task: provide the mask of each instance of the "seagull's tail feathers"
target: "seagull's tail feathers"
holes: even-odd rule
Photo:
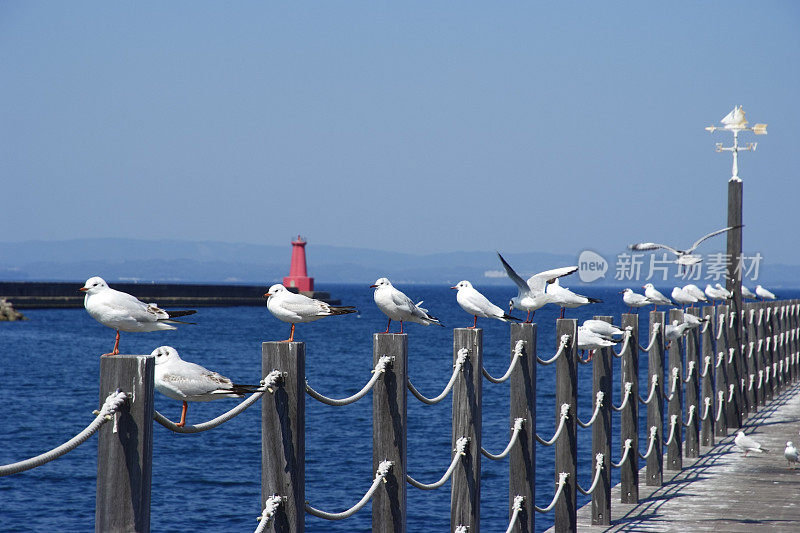
[[[434,324],[438,325],[442,327],[446,327],[439,321],[439,319],[433,316],[426,313],[426,315],[425,319],[426,325]]]
[[[504,313],[501,319],[507,322],[512,322],[517,321],[515,322],[520,322],[523,320],[521,319]]]
[[[587,297],[590,303],[601,303],[604,301],[601,299],[593,298],[591,297]]]
[[[354,313],[358,313],[358,311],[355,307],[351,306],[331,306],[329,309],[331,315],[341,315]]]
[[[174,318],[196,314],[197,310],[169,310],[171,311],[167,311],[169,318]]]
[[[168,318],[166,319],[160,319],[156,322],[162,323],[173,324],[182,324],[197,325],[197,323],[180,320],[176,320],[172,318]],[[171,328],[174,329],[176,328]]]
[[[235,397],[240,398],[247,394],[251,394],[260,391],[260,385],[234,384],[233,383],[230,389],[218,389],[211,392],[212,395],[215,395],[229,397]]]

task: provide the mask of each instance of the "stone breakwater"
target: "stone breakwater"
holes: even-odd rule
[[[22,313],[18,312],[8,300],[4,298],[0,298],[0,321],[7,321],[28,320]]]

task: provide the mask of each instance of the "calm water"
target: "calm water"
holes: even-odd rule
[[[92,420],[91,410],[98,408],[99,355],[113,347],[114,332],[96,323],[82,309],[26,311],[30,321],[0,324],[0,465],[35,456],[71,438]],[[220,428],[195,435],[179,435],[155,424],[151,522],[153,531],[254,531],[260,511],[260,408],[258,404]],[[93,531],[97,442],[95,436],[70,454],[34,470],[0,479],[0,531]],[[264,307],[200,308],[194,325],[174,331],[122,335],[121,352],[148,354],[163,343],[175,347],[182,357],[218,371],[238,382],[253,383],[260,379],[261,341],[287,339],[290,326],[274,319]],[[330,407],[307,398],[307,498],[313,506],[328,511],[342,511],[357,502],[371,483],[371,400],[369,396],[350,406]],[[386,320],[372,302],[372,290],[365,286],[325,286],[346,305],[355,305],[363,312],[297,326],[296,339],[307,343],[307,379],[314,388],[330,397],[342,397],[354,393],[369,379],[372,362],[372,333],[385,330]],[[420,299],[449,329],[408,325],[410,378],[427,397],[439,394],[452,373],[452,328],[471,325],[471,318],[456,305],[454,290],[431,286],[399,286],[412,298]],[[430,407],[409,396],[408,472],[418,480],[429,483],[439,479],[450,463],[451,399]],[[487,531],[505,530],[508,513],[508,462],[482,459],[482,527]],[[408,488],[409,531],[448,531],[450,487],[449,483],[434,492]],[[507,386],[484,382],[483,446],[496,454],[506,446],[509,431]],[[484,328],[484,365],[494,375],[504,374],[509,360],[508,325],[482,318],[478,325]],[[538,434],[549,438],[555,430],[554,367],[538,367]],[[597,288],[583,291],[604,299],[604,303],[568,311],[567,317],[582,320],[596,314],[617,316],[625,310],[615,290]],[[548,505],[554,490],[553,449],[540,447],[537,454],[537,505]],[[353,517],[336,523],[307,516],[308,531],[370,531],[371,518],[369,505]],[[537,311],[539,356],[550,357],[555,349],[554,321],[557,309]],[[189,405],[188,423],[203,422],[233,407],[235,399]],[[589,486],[591,466],[590,429],[579,429],[579,483]],[[591,414],[591,365],[579,365],[579,415],[586,420]],[[179,419],[181,404],[156,393],[156,409],[172,419]],[[482,289],[489,298],[501,305],[517,292],[511,287]],[[536,516],[538,531],[552,525],[552,513]],[[618,414],[614,415],[614,460],[619,460]],[[641,380],[647,377],[647,357],[641,357]],[[615,380],[615,404],[619,403],[619,385]],[[589,500],[579,495],[581,506]]]

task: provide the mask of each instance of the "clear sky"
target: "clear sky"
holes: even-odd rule
[[[769,122],[769,136],[743,135],[743,141],[759,141],[758,151],[740,156],[740,174],[745,182],[745,251],[762,253],[766,261],[800,263],[796,234],[800,113],[800,2],[709,1],[661,2],[197,2],[65,2],[1,1],[0,6],[0,191],[5,241],[99,237],[164,238],[281,244],[300,232],[315,243],[411,252],[487,250],[575,253],[586,248],[615,253],[634,241],[653,240],[681,246],[726,223],[726,194],[732,156],[714,153],[714,142],[730,143],[731,135],[703,131],[741,103],[751,123]]]

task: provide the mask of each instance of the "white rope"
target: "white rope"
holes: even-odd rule
[[[508,369],[504,375],[499,378],[495,378],[487,371],[485,367],[482,367],[482,373],[490,382],[498,384],[503,382],[509,379],[519,360],[524,354],[524,347],[525,341],[519,339],[516,343],[513,353],[513,357]]]
[[[274,494],[265,500],[265,507],[258,519],[260,523],[254,533],[264,533],[268,525],[271,521],[278,509],[284,502],[284,498],[275,494]]]
[[[748,391],[752,391],[755,380],[755,374],[751,374],[753,373],[749,374],[749,382]]]
[[[754,350],[755,343],[754,341],[750,341],[749,344],[749,348],[748,359],[751,358],[752,358]]]
[[[633,382],[625,382],[624,386],[625,390],[625,394],[622,402],[619,407],[614,406],[612,401],[611,408],[618,412],[623,410],[627,406],[629,399],[632,395],[632,390]]]
[[[613,460],[610,461],[612,468],[619,468],[627,461],[632,445],[633,439],[626,439],[624,445],[624,449],[622,457],[618,463],[614,463]]]
[[[709,369],[711,362],[712,357],[710,356],[705,356],[704,361],[704,369],[702,373],[700,374],[700,378],[705,378],[708,374]]]
[[[758,341],[758,346],[757,350],[760,352],[762,350],[763,342],[764,344],[764,339],[759,338]]]
[[[722,412],[724,405],[724,391],[718,391],[718,403],[717,407],[718,407],[717,413],[715,417],[715,421],[717,422],[721,419]]]
[[[394,463],[390,461],[382,461],[379,465],[374,479],[371,486],[361,500],[348,510],[338,513],[330,513],[314,508],[307,501],[305,504],[305,511],[313,515],[328,520],[339,520],[347,518],[351,516],[365,506],[379,485],[381,481],[385,482],[385,478]]]
[[[765,377],[764,381],[765,383],[769,383],[770,381],[770,371],[772,369],[768,366],[766,366],[765,371]]]
[[[725,321],[725,316],[720,314],[719,319],[719,324],[716,336],[716,339],[719,340],[721,336],[724,329]]]
[[[91,437],[102,425],[111,420],[115,420],[115,415],[128,397],[125,393],[118,390],[107,397],[100,410],[93,413],[97,416],[83,431],[68,441],[49,451],[29,459],[5,465],[0,466],[0,477],[25,471],[40,466],[57,458],[71,451]],[[115,433],[116,431],[116,420],[115,422]]]
[[[749,322],[752,324],[754,321],[755,309],[750,309],[749,316]],[[744,309],[743,312],[744,314]]]
[[[727,402],[731,402],[732,400],[735,388],[735,386],[734,384],[730,384],[729,387],[729,395],[727,401]]]
[[[729,348],[729,355],[728,359],[727,364],[732,364],[735,353],[735,348]]]
[[[450,477],[460,461],[461,457],[465,455],[466,446],[469,441],[468,437],[460,437],[456,442],[456,448],[450,466],[440,480],[431,484],[425,484],[417,481],[409,475],[406,476],[409,483],[418,489],[427,490],[432,490],[441,487]]]
[[[448,383],[442,393],[434,398],[428,398],[421,394],[411,382],[409,377],[407,383],[407,387],[415,397],[424,403],[430,405],[435,404],[443,400],[450,392],[455,383],[460,371],[462,370],[463,364],[468,357],[468,350],[465,348],[461,348],[457,354],[457,359],[453,369],[453,372]]]
[[[596,395],[596,404],[594,412],[590,420],[585,423],[581,421],[578,416],[576,420],[578,425],[583,428],[587,428],[591,426],[595,421],[598,415],[603,404],[604,392],[599,390]]]
[[[551,502],[547,507],[543,508],[534,505],[535,511],[541,513],[546,513],[554,508],[562,492],[568,478],[569,474],[564,472],[559,473],[559,478],[557,486],[557,489]]]
[[[688,410],[687,417],[687,422],[683,422],[683,427],[688,427],[693,424],[694,420],[694,413],[696,409],[696,405],[690,405]]]
[[[641,459],[646,460],[653,452],[657,434],[657,426],[651,426],[650,431],[650,436],[649,440],[648,451],[643,455],[639,454]],[[638,454],[638,449],[637,452]]]
[[[488,458],[492,460],[499,460],[503,459],[508,455],[518,439],[519,434],[522,429],[524,418],[516,418],[514,421],[513,432],[508,445],[506,447],[502,452],[496,455],[489,452],[481,446],[481,453]]]
[[[724,360],[724,352],[722,351],[721,350],[718,354],[717,363],[716,361],[715,368],[719,368],[721,364]]]
[[[512,508],[513,512],[511,517],[507,528],[506,533],[512,533],[512,532],[517,521],[519,515],[523,508],[524,497],[520,495],[516,495],[514,499],[513,506]]]
[[[705,421],[708,417],[709,411],[710,411],[711,399],[710,397],[706,397],[704,398],[705,410],[704,414],[700,419],[701,421]]]
[[[468,526],[464,525],[459,525],[454,529],[454,533],[468,533]]]
[[[759,310],[759,314],[757,324],[757,326],[761,326],[764,313],[764,309],[762,308],[760,309]]]
[[[612,349],[612,354],[616,357],[622,357],[627,350],[629,346],[630,337],[632,336],[632,326],[627,326],[624,333],[623,338],[623,344],[619,352]]]
[[[680,378],[679,375],[679,371],[678,367],[673,367],[672,372],[672,383],[670,389],[671,389],[670,393],[667,398],[667,402],[672,401],[677,387],[677,384]]]
[[[701,335],[706,333],[712,322],[710,315],[705,315],[706,320],[701,331]]]
[[[692,374],[695,369],[695,365],[696,365],[695,361],[689,361],[687,371],[687,375],[683,382],[688,384],[691,379]]]
[[[654,374],[651,379],[651,389],[648,398],[645,400],[639,397],[639,401],[643,404],[649,404],[653,398],[658,384],[658,375]]]
[[[757,388],[759,391],[762,387],[763,382],[764,372],[763,370],[758,370],[759,381],[758,382]]]
[[[666,446],[669,446],[672,442],[674,438],[675,434],[675,429],[678,423],[677,421],[678,415],[671,415],[670,420],[670,432],[669,437],[665,443]]]
[[[733,312],[729,314],[730,319],[729,322],[729,329],[732,328],[733,328],[735,320],[736,314]]]
[[[212,429],[228,421],[241,413],[253,404],[267,392],[273,393],[273,387],[283,379],[283,373],[278,370],[274,370],[261,381],[261,388],[232,409],[209,421],[194,425],[188,425],[181,427],[157,411],[154,411],[153,419],[160,424],[170,430],[177,433],[198,433]]]
[[[641,347],[641,345],[638,347],[644,352],[648,352],[652,349],[657,338],[658,338],[657,333],[661,325],[660,321],[653,324],[652,332],[649,344],[646,348]]]
[[[535,436],[536,440],[543,445],[548,446],[554,444],[560,435],[565,425],[568,415],[570,409],[570,405],[566,403],[561,405],[561,411],[559,423],[558,427],[552,439],[548,440],[543,440],[537,433]]]
[[[604,455],[601,453],[597,453],[596,456],[595,471],[595,475],[592,484],[588,490],[584,490],[579,483],[576,483],[576,487],[578,491],[585,495],[593,493],[596,488],[599,481],[601,472],[603,469],[603,465]]]
[[[570,336],[567,334],[562,335],[558,349],[555,355],[551,358],[547,360],[540,359],[537,355],[537,363],[544,365],[548,365],[553,363],[561,356],[569,342]]]
[[[366,385],[360,391],[349,397],[341,399],[335,399],[324,396],[315,390],[306,382],[306,393],[313,398],[325,404],[333,406],[341,406],[353,403],[361,399],[370,391],[377,381],[385,372],[387,367],[392,361],[392,357],[384,355],[380,357],[373,370],[371,371],[373,375]]]

